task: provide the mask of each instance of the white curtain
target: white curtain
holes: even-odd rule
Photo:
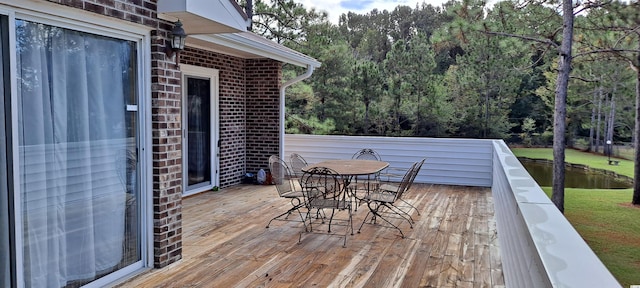
[[[125,219],[125,189],[119,180],[116,159],[122,159],[118,153],[124,153],[126,132],[125,107],[126,81],[132,49],[125,41],[19,20],[16,24],[18,63],[19,147],[23,226],[25,279],[29,287],[60,287],[72,283],[86,283],[111,270],[121,261]]]

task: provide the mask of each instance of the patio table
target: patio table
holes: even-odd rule
[[[302,172],[306,172],[316,167],[324,167],[332,169],[343,177],[344,185],[344,189],[350,187],[351,182],[354,177],[357,181],[357,176],[366,176],[376,174],[389,166],[388,162],[372,160],[348,159],[337,159],[335,160],[327,160],[312,164],[302,168]],[[351,193],[353,197],[357,198],[355,193]],[[366,185],[367,191],[370,185]]]
[[[345,178],[349,178],[353,176],[359,176],[375,174],[388,167],[389,163],[388,162],[372,160],[344,159],[339,159],[335,160],[327,160],[312,164],[302,168],[302,171],[306,172],[315,167],[326,167],[331,169],[335,171],[342,176],[348,176]]]

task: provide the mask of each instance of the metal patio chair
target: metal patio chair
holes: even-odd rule
[[[359,176],[355,176],[352,180],[349,189],[355,198],[361,198],[357,196],[358,192],[366,194],[369,191],[375,189],[379,185],[380,181],[379,173],[373,175]],[[352,155],[352,159],[363,160],[367,160],[382,161],[380,155],[374,150],[370,148],[363,148],[358,151]],[[354,210],[357,211],[358,205],[360,201],[355,201]]]
[[[347,235],[350,231],[353,236],[353,229],[351,205],[351,199],[346,193],[343,180],[340,174],[333,170],[325,167],[315,167],[305,171],[301,179],[301,184],[306,197],[309,210],[318,209],[316,220],[320,218],[322,223],[325,223],[326,216],[320,216],[320,213],[327,215],[323,210],[331,210],[328,222],[328,232],[331,233],[331,231],[334,219],[337,214],[347,212],[348,219],[335,219],[340,221],[347,220],[344,238],[343,247],[346,247]],[[308,231],[313,233],[313,220],[310,216],[306,218],[309,219]]]
[[[414,222],[410,214],[396,205],[397,202],[401,201],[403,195],[411,185],[411,181],[414,179],[421,161],[414,163],[408,171],[404,175],[401,182],[397,185],[383,184],[377,189],[372,191],[363,198],[365,200],[370,211],[368,212],[359,228],[358,233],[369,218],[373,224],[376,224],[377,218],[381,219],[385,222],[398,230],[403,238],[406,238],[403,232],[396,224],[392,223],[390,219],[399,219],[406,220],[412,229]]]
[[[421,169],[423,165],[426,160],[426,158],[424,158],[417,162],[416,162],[412,176],[408,186],[406,188],[407,192],[409,190],[414,182],[417,175]],[[413,205],[402,198],[400,198],[400,202],[401,201],[417,212],[418,216],[420,216],[420,211],[414,206]]]
[[[423,165],[426,160],[426,158],[424,158],[419,161],[413,164],[411,168],[415,168],[412,174],[410,179],[409,184],[405,191],[409,190],[414,182],[416,177]],[[384,181],[383,180],[382,185],[384,185],[386,190],[397,190],[398,183],[390,181]],[[411,209],[414,209],[417,213],[418,216],[420,216],[420,211],[413,205],[407,201],[403,198],[398,199]],[[406,169],[405,172],[406,173],[409,169]]]
[[[280,197],[285,198],[290,200],[292,207],[286,211],[272,218],[265,228],[269,228],[272,221],[278,219],[284,215],[286,220],[292,212],[297,211],[301,218],[306,230],[306,226],[305,217],[299,209],[306,206],[303,193],[301,190],[297,189],[293,182],[290,170],[284,161],[275,155],[269,156],[269,166],[272,177],[272,181],[275,183],[276,189]]]

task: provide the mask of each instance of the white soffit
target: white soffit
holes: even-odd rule
[[[159,14],[159,18],[180,20],[187,35],[205,34],[228,33],[241,32],[246,31],[248,23],[236,6],[229,0],[158,0],[157,8]]]
[[[234,33],[203,35],[196,35],[187,37],[187,44],[193,44],[193,45],[245,58],[267,58],[302,67],[312,66],[313,67],[320,67],[321,63],[315,59],[304,54],[274,42],[251,32]]]

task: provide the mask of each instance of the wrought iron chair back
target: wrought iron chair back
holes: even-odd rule
[[[346,246],[347,233],[350,231],[353,236],[353,229],[351,207],[351,201],[346,192],[344,185],[344,180],[340,174],[330,168],[322,167],[315,167],[304,172],[300,181],[304,191],[309,210],[318,209],[318,218],[324,223],[325,216],[320,216],[321,211],[330,209],[331,213],[329,217],[328,230],[330,234],[335,214],[340,211],[345,211],[348,213],[347,228],[345,233],[343,246]],[[313,218],[307,217],[309,220],[309,231],[313,232]]]
[[[368,160],[372,160],[381,161],[381,157],[380,156],[375,150],[368,148],[364,148],[355,153],[352,157],[352,159]]]
[[[380,177],[380,173],[376,173],[375,175],[356,176],[350,188],[353,192],[353,195],[357,195],[359,193],[366,193],[375,187],[379,185]],[[370,148],[363,148],[358,151],[352,155],[352,159],[365,160],[370,160],[381,161],[380,155],[374,150]],[[358,201],[356,201],[354,207],[357,212],[358,206]]]
[[[269,228],[270,223],[274,220],[286,215],[285,220],[292,212],[297,211],[306,228],[305,218],[304,218],[300,209],[307,205],[304,200],[304,195],[302,191],[297,189],[293,184],[290,170],[284,161],[275,155],[269,156],[269,167],[272,179],[275,183],[276,189],[280,197],[290,199],[292,207],[288,210],[272,218],[265,228]]]
[[[426,158],[423,158],[423,159],[415,163],[414,164],[414,170],[412,174],[410,179],[409,184],[406,188],[405,191],[409,190],[415,181],[415,179],[421,168],[426,160]],[[401,198],[400,199],[400,200],[412,209],[414,209],[417,213],[419,217],[420,215],[420,211],[413,205],[405,200]]]
[[[421,169],[423,165],[426,160],[426,157],[415,163],[413,174],[410,179],[408,187],[407,186],[406,190],[409,190],[414,182],[416,177]]]
[[[294,187],[291,182],[290,170],[284,161],[277,156],[273,155],[269,159],[269,169],[276,187],[278,194],[282,197],[288,193],[294,191]]]
[[[403,194],[409,189],[411,185],[411,181],[414,179],[414,175],[416,170],[417,162],[415,162],[403,177],[402,180],[397,187],[397,190],[386,190],[395,194],[395,198],[393,200],[394,202],[399,199],[401,199]],[[388,186],[382,186],[381,189],[386,189],[384,188]]]
[[[304,157],[299,154],[293,152],[290,156],[290,163],[292,172],[294,176],[298,178],[302,177],[303,173],[302,168],[308,166],[308,162],[306,161]]]

